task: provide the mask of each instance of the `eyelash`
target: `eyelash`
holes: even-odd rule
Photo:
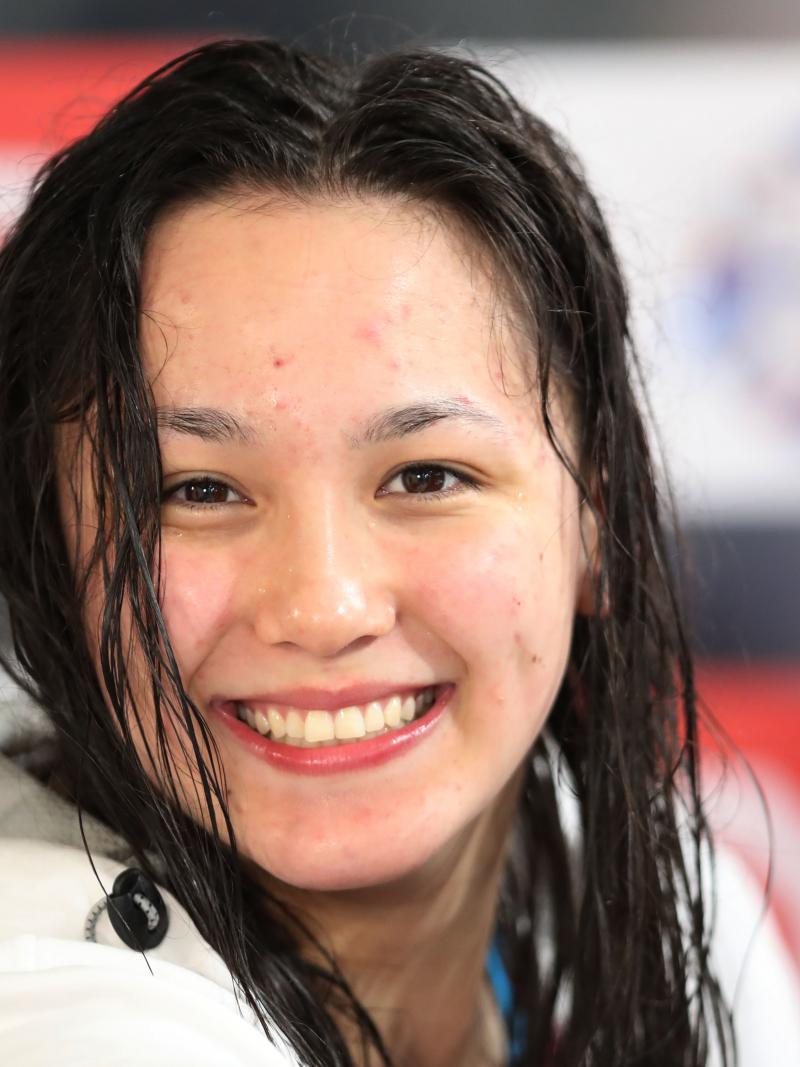
[[[209,476],[194,476],[162,491],[161,500],[162,504],[172,502],[183,508],[193,511],[210,511],[229,506],[233,503],[244,503],[248,501],[239,494],[223,480]],[[209,486],[225,488],[226,492],[232,492],[239,496],[240,500],[228,501],[216,503],[201,503],[184,500],[179,500],[177,495],[181,490],[185,490],[189,485]]]
[[[425,462],[406,465],[392,475],[384,484],[388,484],[407,473],[436,471],[452,476],[460,482],[458,486],[427,493],[404,493],[399,495],[411,497],[419,496],[427,502],[436,501],[462,492],[466,489],[480,490],[481,486],[476,480],[463,472],[442,464]],[[392,495],[387,492],[380,495]]]
[[[465,473],[442,464],[432,463],[414,463],[406,466],[395,472],[384,484],[388,484],[407,473],[436,471],[455,477],[460,482],[458,486],[427,493],[402,493],[397,495],[412,497],[419,497],[427,502],[434,502],[457,494],[469,489],[480,490],[481,486],[475,479]],[[229,506],[233,503],[248,503],[247,499],[240,496],[239,500],[214,503],[201,503],[177,500],[177,494],[191,484],[221,487],[230,492],[237,492],[222,479],[204,475],[199,475],[187,479],[163,491],[161,499],[162,504],[172,502],[187,510],[210,511]],[[395,495],[384,491],[381,496]]]

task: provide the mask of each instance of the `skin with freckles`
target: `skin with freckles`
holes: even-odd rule
[[[270,886],[317,918],[401,1064],[483,1063],[498,1051],[480,1028],[483,966],[522,762],[545,722],[566,669],[574,614],[585,603],[586,559],[578,491],[552,449],[537,415],[537,396],[525,385],[489,280],[455,229],[421,208],[375,200],[312,204],[200,203],[174,210],[156,225],[147,247],[142,286],[142,356],[159,409],[217,409],[233,415],[243,433],[212,441],[172,426],[163,428],[163,612],[186,690],[206,718],[222,754],[232,821],[246,861]],[[414,749],[378,767],[320,778],[290,774],[251,756],[214,715],[213,702],[303,685],[334,689],[366,681],[418,686],[451,682],[456,691],[439,725]],[[362,441],[368,420],[391,408],[453,399],[495,421],[450,416],[400,438]],[[415,492],[401,472],[409,463],[446,469],[443,493]],[[215,503],[191,502],[185,484],[193,478],[213,481]]]

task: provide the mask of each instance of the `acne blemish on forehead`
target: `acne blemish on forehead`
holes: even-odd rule
[[[374,347],[380,347],[382,343],[383,324],[375,321],[360,323],[355,330],[355,335],[356,339],[367,343]]]
[[[277,369],[279,369],[291,362],[291,357],[275,357],[272,361],[272,366]]]

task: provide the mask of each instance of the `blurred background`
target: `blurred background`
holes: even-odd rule
[[[636,329],[662,460],[672,479],[688,550],[691,602],[702,696],[749,761],[767,795],[772,820],[773,912],[784,943],[800,967],[800,670],[800,7],[795,0],[676,0],[659,4],[628,0],[386,0],[351,11],[332,3],[219,0],[214,8],[188,0],[2,0],[0,7],[0,230],[19,209],[31,174],[54,148],[81,131],[138,78],[186,47],[219,35],[266,33],[349,58],[404,44],[432,44],[467,49],[486,61],[536,110],[566,134],[583,161],[606,212],[627,267],[636,313]],[[761,801],[743,763],[732,756],[726,786],[719,787],[713,756],[705,774],[718,830],[763,885],[768,875],[769,831]]]

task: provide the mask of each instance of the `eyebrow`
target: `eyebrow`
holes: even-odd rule
[[[509,437],[508,428],[502,420],[465,399],[452,397],[391,408],[368,419],[356,437],[347,436],[352,447],[359,448],[369,444],[377,444],[423,431],[438,422],[448,419],[459,419],[471,423],[487,426],[504,437]]]
[[[368,418],[358,433],[345,435],[350,447],[356,449],[397,439],[424,431],[434,424],[449,419],[458,419],[469,423],[486,426],[503,437],[509,437],[509,429],[502,420],[465,399],[451,397],[390,408]],[[254,444],[262,437],[253,425],[236,417],[232,412],[223,409],[199,407],[175,408],[158,408],[156,414],[158,428],[168,432],[192,436],[215,443],[234,442]]]
[[[236,441],[247,444],[254,443],[260,436],[253,426],[239,419],[230,412],[222,409],[198,407],[188,408],[157,408],[156,417],[158,428],[173,433],[195,436],[205,441],[216,442]]]

